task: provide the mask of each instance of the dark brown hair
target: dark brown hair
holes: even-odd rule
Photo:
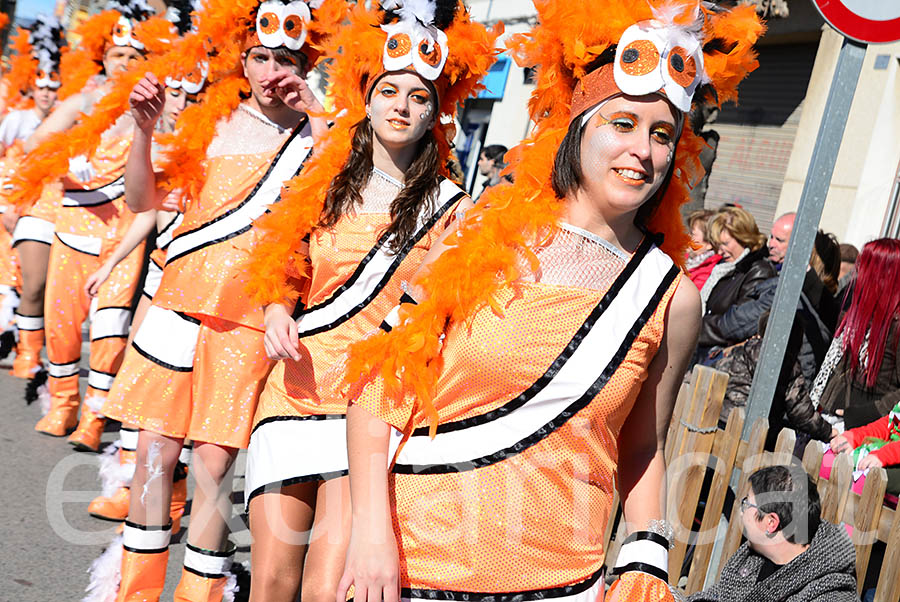
[[[577,191],[582,185],[584,177],[581,167],[581,145],[582,137],[581,116],[573,119],[555,157],[551,180],[552,187],[558,199],[563,199],[568,195]],[[645,227],[659,205],[672,178],[675,163],[673,154],[673,159],[670,163],[663,181],[651,198],[644,202],[636,213],[634,223],[641,228]],[[677,153],[677,139],[675,150]]]
[[[396,253],[415,234],[419,214],[435,200],[440,183],[440,160],[436,141],[431,129],[419,140],[415,158],[405,173],[405,183],[397,197],[392,201],[390,210],[392,222],[384,232],[393,238],[388,250]],[[337,224],[340,218],[362,203],[361,194],[371,176],[373,168],[373,132],[370,120],[366,117],[355,125],[349,157],[329,188],[319,223],[319,227],[330,228]]]

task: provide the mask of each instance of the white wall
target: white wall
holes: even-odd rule
[[[897,75],[900,44],[869,45],[864,61],[826,199],[820,226],[825,231],[834,233],[840,241],[860,246],[879,235],[887,208],[891,188],[900,156],[900,83]],[[799,202],[828,95],[842,40],[841,36],[827,27],[823,34],[804,104],[800,125],[779,200],[776,215],[795,210]],[[878,55],[890,55],[886,69],[874,69]]]

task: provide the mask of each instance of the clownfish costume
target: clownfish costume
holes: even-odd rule
[[[328,76],[336,117],[327,138],[315,152],[301,176],[286,183],[281,202],[257,222],[265,234],[254,255],[249,285],[256,299],[265,304],[282,302],[292,307],[302,290],[303,309],[295,315],[302,361],[279,360],[268,377],[254,421],[249,450],[246,481],[246,503],[267,492],[279,495],[280,488],[297,482],[322,482],[346,476],[348,470],[345,434],[347,399],[337,390],[348,345],[374,331],[403,293],[402,284],[413,275],[427,252],[453,220],[460,204],[470,203],[467,195],[449,178],[448,165],[457,106],[477,93],[496,56],[495,43],[503,28],[488,29],[472,20],[464,4],[456,0],[425,1],[385,0],[368,10],[360,4],[352,12],[348,24],[330,40]],[[359,139],[376,135],[367,106],[386,75],[413,74],[421,80],[431,108],[419,116],[434,123],[416,143],[417,158],[436,150],[437,155],[427,190],[421,183],[399,181],[373,166],[371,152],[359,151]],[[369,172],[359,190],[360,198],[326,224],[326,199],[336,203],[352,193],[333,190],[332,184],[360,165]],[[397,225],[404,215],[415,215],[415,228],[401,235]],[[403,197],[410,187],[422,196]],[[413,164],[405,174],[417,173]]]
[[[391,331],[353,345],[346,378],[354,403],[392,427],[402,443],[393,458],[390,481],[395,536],[400,549],[401,597],[413,600],[469,600],[506,598],[522,600],[592,601],[602,594],[605,553],[602,543],[612,507],[619,458],[617,438],[640,393],[665,332],[667,310],[681,279],[679,265],[689,240],[678,211],[701,172],[698,156],[703,143],[691,130],[684,113],[697,104],[735,99],[737,83],[757,66],[752,47],[763,29],[751,6],[726,10],[693,0],[611,0],[601,3],[535,0],[539,22],[530,32],[511,36],[507,46],[522,66],[537,66],[537,81],[528,107],[536,125],[531,136],[507,155],[515,182],[493,188],[467,216],[449,247],[416,283],[427,295],[417,303],[403,304]],[[567,190],[556,190],[554,171],[559,148],[568,135],[581,137],[586,127],[614,127],[601,110],[605,103],[622,95],[664,98],[676,120],[666,180],[638,210],[634,223],[647,233],[631,254],[566,221]],[[668,600],[666,536],[647,529],[628,538],[615,566],[620,600]]]
[[[241,68],[260,45],[274,51],[263,58],[274,61],[290,48],[281,41],[258,35],[257,14],[263,8],[257,0],[221,0],[206,3],[195,19],[196,30],[177,43],[159,62],[148,60],[148,69],[183,89],[198,85],[195,74],[207,74],[198,102],[182,111],[173,133],[157,137],[162,150],[160,160],[153,165],[157,189],[182,200],[183,217],[168,241],[160,282],[101,412],[105,415],[140,428],[139,440],[149,432],[231,448],[246,447],[260,384],[271,364],[262,352],[262,309],[244,293],[247,265],[257,237],[253,221],[277,201],[282,182],[298,174],[313,144],[308,116],[298,114],[295,128],[284,127],[250,104],[245,94],[254,94]],[[163,589],[173,524],[142,525],[128,518],[120,541],[114,542],[96,563],[90,590],[97,600],[112,586],[120,600],[157,600]],[[229,572],[235,547],[210,551],[197,544],[198,532],[191,529],[175,599],[219,601],[234,591]],[[347,14],[344,0],[311,1],[308,21],[303,21],[306,42],[288,62],[311,68],[319,55],[317,48],[337,28]],[[153,460],[138,448],[137,464]],[[104,568],[119,567],[120,580]],[[168,501],[147,496],[146,505]],[[206,529],[226,528],[214,520]],[[176,478],[168,472],[156,478]]]

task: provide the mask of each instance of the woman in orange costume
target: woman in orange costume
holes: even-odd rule
[[[3,179],[15,174],[23,155],[23,144],[50,113],[56,103],[60,84],[60,61],[64,48],[63,30],[55,19],[40,15],[27,36],[21,31],[14,45],[18,55],[12,62],[10,77],[14,83],[19,79],[15,72],[22,68],[30,70],[31,97],[27,102],[33,106],[8,113],[0,126],[0,147],[6,152]],[[14,299],[17,309],[12,328],[22,323],[12,375],[29,379],[40,364],[40,350],[43,345],[43,326],[41,318],[28,320],[29,312],[43,313],[43,287],[36,291],[32,285],[34,280],[29,273],[28,286],[23,292],[24,282],[20,269],[19,255],[24,255],[26,266],[31,267],[35,262],[28,262],[35,253],[47,255],[49,244],[27,244],[12,237],[19,217],[14,207],[5,207],[3,222],[4,227],[0,234],[4,255],[4,273],[1,285],[9,288],[3,303],[4,308],[13,305],[9,302]],[[6,313],[2,313],[2,327],[7,328]],[[23,300],[19,301],[18,291],[22,291]],[[46,260],[42,265],[46,272]],[[20,141],[13,147],[14,141]]]
[[[733,97],[735,83],[755,65],[751,47],[762,27],[750,6],[725,13],[690,0],[669,3],[623,0],[595,3],[537,0],[540,23],[528,34],[513,36],[510,44],[524,63],[541,65],[531,105],[536,133],[513,154],[515,183],[497,188],[469,213],[449,247],[423,274],[390,333],[353,346],[348,380],[355,389],[347,417],[353,524],[345,571],[336,601],[354,584],[357,599],[468,600],[492,599],[590,601],[603,597],[604,535],[617,488],[629,534],[611,572],[618,577],[611,600],[671,600],[667,582],[664,439],[675,397],[696,339],[700,317],[699,293],[677,266],[689,241],[678,211],[697,172],[700,143],[684,122],[693,98],[706,99],[702,85],[711,82],[722,101]],[[392,433],[404,441],[392,459],[388,453]]]
[[[85,281],[115,248],[134,218],[122,197],[124,190],[123,173],[133,131],[133,122],[127,114],[102,133],[89,153],[71,160],[63,184],[66,190],[54,226],[55,234],[51,243],[44,300],[49,380],[50,410],[34,427],[39,433],[60,437],[78,425],[68,440],[77,449],[97,452],[105,422],[99,411],[121,361],[131,316],[131,302],[138,284],[142,247],[121,262],[93,300],[84,291]],[[109,2],[111,17],[103,36],[103,66],[108,79],[98,88],[69,97],[44,121],[26,144],[36,148],[53,135],[66,136],[103,97],[110,93],[116,77],[143,58],[146,46],[134,28],[151,16],[151,9],[140,0]],[[81,343],[81,325],[89,316],[91,320],[90,367],[86,397],[82,406],[79,390]]]
[[[323,148],[318,149],[302,174],[287,185],[282,202],[259,224],[268,231],[257,252],[252,285],[266,306],[266,351],[278,360],[262,393],[249,446],[246,488],[253,539],[251,600],[294,601],[300,590],[304,601],[330,602],[340,577],[349,531],[345,426],[346,401],[334,388],[343,378],[340,359],[350,343],[378,330],[379,324],[402,294],[402,286],[453,219],[459,207],[472,205],[465,193],[446,176],[449,153],[447,122],[455,115],[457,104],[473,94],[492,63],[496,34],[473,22],[459,0],[423,1],[383,2],[369,10],[357,6],[348,25],[329,42],[334,63],[329,74],[337,110],[347,110],[337,120]],[[284,299],[296,299],[302,288],[303,308],[292,317],[293,304]],[[309,274],[290,290],[289,275]]]
[[[138,124],[126,171],[129,202],[139,212],[159,206],[164,197],[177,191],[185,200],[184,218],[168,248],[162,280],[103,408],[105,415],[140,426],[129,510],[122,537],[99,560],[91,586],[97,600],[104,587],[99,566],[113,564],[122,568],[114,578],[120,601],[158,600],[163,591],[173,525],[169,511],[178,456],[186,436],[195,441],[193,471],[198,485],[194,493],[182,572],[174,597],[176,601],[217,602],[226,596],[235,546],[229,542],[227,520],[233,463],[241,447],[246,447],[261,385],[272,364],[263,351],[263,310],[244,290],[258,235],[253,222],[278,200],[282,183],[300,171],[317,138],[328,130],[321,108],[304,79],[320,53],[315,48],[335,30],[347,13],[344,1],[219,0],[207,3],[199,16],[197,33],[186,37],[173,54],[199,41],[208,52],[209,84],[202,102],[183,111],[173,140],[164,142],[167,148],[165,166],[158,172],[151,159],[151,134],[163,104],[164,86],[152,71],[136,84],[129,98]]]

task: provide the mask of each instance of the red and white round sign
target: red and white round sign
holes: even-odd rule
[[[886,43],[900,40],[900,0],[811,0],[827,22],[841,33],[850,38],[863,43]]]

